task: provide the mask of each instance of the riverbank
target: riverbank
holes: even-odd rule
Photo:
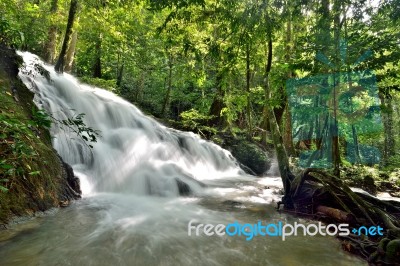
[[[50,134],[46,127],[47,120],[38,110],[33,102],[33,94],[25,86],[18,77],[19,68],[23,61],[12,49],[0,44],[0,156],[0,228],[7,228],[7,223],[13,220],[18,222],[18,217],[32,217],[53,207],[66,206],[72,200],[80,198],[79,191],[79,185],[71,167],[64,163],[52,146]]]

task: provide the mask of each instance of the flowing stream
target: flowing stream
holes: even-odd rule
[[[229,152],[192,134],[167,128],[144,114],[133,105],[107,91],[81,84],[69,74],[59,75],[53,71],[53,67],[42,63],[37,57],[29,53],[20,53],[25,63],[20,72],[21,79],[35,94],[35,103],[61,122],[83,112],[85,125],[101,131],[92,151],[73,131],[54,123],[51,130],[53,145],[65,161],[70,164],[81,181],[83,199],[75,202],[68,208],[52,210],[46,215],[12,227],[0,233],[0,265],[336,265],[367,265],[363,261],[342,251],[339,242],[333,237],[316,236],[312,237],[296,236],[283,241],[277,237],[256,237],[247,242],[244,236],[188,236],[188,222],[195,219],[198,223],[227,224],[235,221],[253,224],[260,220],[270,222],[310,222],[278,212],[274,209],[280,196],[276,194],[281,182],[278,176],[270,176],[261,178],[245,175]],[[42,67],[48,71],[49,75],[38,74]]]

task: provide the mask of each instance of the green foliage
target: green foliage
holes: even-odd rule
[[[231,0],[105,1],[81,1],[79,16],[74,29],[79,35],[75,53],[75,72],[82,82],[107,89],[116,93],[156,116],[160,115],[165,103],[168,118],[181,121],[186,128],[200,132],[216,132],[214,126],[234,132],[246,131],[247,135],[266,142],[263,131],[268,130],[265,114],[266,107],[272,107],[277,115],[282,115],[280,128],[285,135],[290,129],[287,122],[289,118],[293,120],[302,113],[281,114],[287,106],[286,81],[290,78],[301,78],[336,72],[349,72],[369,69],[376,75],[380,93],[393,100],[391,105],[383,104],[381,111],[386,116],[392,116],[392,122],[385,124],[385,131],[358,135],[360,144],[377,144],[382,154],[392,146],[395,151],[400,147],[400,127],[396,124],[400,118],[400,59],[398,19],[398,1],[381,1],[379,6],[373,8],[365,1],[334,1],[339,7],[339,25],[333,20],[338,14],[333,5],[323,6],[324,1]],[[58,12],[50,12],[51,1],[25,1],[5,0],[0,3],[0,39],[41,55],[49,39],[49,29],[54,26],[57,30],[56,48],[59,52],[62,41],[62,31],[65,27],[70,1],[58,0]],[[265,86],[265,70],[267,55],[267,43],[270,36],[273,44],[272,68],[268,78],[272,95],[266,101]],[[76,117],[62,121],[53,121],[74,129],[90,141],[96,135],[77,121]],[[341,145],[353,142],[352,121],[341,118]],[[348,40],[347,56],[342,61],[337,50],[337,37]],[[41,113],[33,116],[31,127],[50,126]],[[353,65],[367,49],[371,50],[371,57],[357,65]],[[360,97],[354,101],[354,108],[362,108],[370,99]],[[93,78],[95,65],[99,61],[101,65],[101,78]],[[326,54],[328,66],[315,59],[318,52]],[[299,135],[315,134],[301,125],[297,125]],[[210,111],[216,98],[223,103],[215,113]],[[220,124],[213,126],[211,113],[222,117]],[[359,132],[376,124],[360,124],[355,126]],[[394,157],[387,162],[395,166],[398,158]],[[309,113],[319,112],[318,108],[310,108]],[[388,145],[387,139],[393,138],[393,145]],[[316,149],[315,142],[309,146]]]
[[[36,137],[35,133],[32,129],[30,122],[26,123],[18,119],[11,115],[0,113],[0,137],[1,157],[6,159],[0,160],[0,190],[5,192],[9,189],[14,178],[18,176],[23,176],[26,172],[25,167],[29,170],[29,174],[36,172],[31,170],[29,164],[38,154],[29,142],[34,140]]]
[[[34,177],[42,173],[31,168],[30,163],[39,155],[31,143],[35,141],[39,133],[39,128],[50,128],[52,120],[70,129],[78,135],[85,143],[96,142],[99,132],[86,125],[83,120],[84,114],[79,114],[65,120],[60,121],[48,115],[45,111],[32,108],[32,120],[23,121],[17,118],[12,114],[8,114],[0,113],[0,156],[5,159],[0,160],[0,192],[7,192],[11,186],[14,179],[18,177],[23,178],[26,173]],[[92,144],[87,144],[89,148],[93,148]]]
[[[3,12],[0,12],[0,42],[12,47],[19,47],[24,43],[25,37],[24,39],[24,34],[20,31],[13,25],[11,25],[4,15]]]
[[[51,123],[52,123],[51,119],[47,113],[44,110],[33,107],[32,110],[32,124],[36,127],[41,127],[49,129],[51,127]]]
[[[180,116],[182,120],[182,124],[187,128],[193,131],[199,132],[200,134],[204,135],[204,132],[209,132],[213,134],[217,133],[216,132],[216,129],[208,126],[206,126],[208,120],[212,119],[212,116],[205,115],[200,113],[196,110],[194,109],[190,109],[192,110],[186,111],[181,113]]]
[[[107,80],[99,78],[95,78],[84,76],[85,77],[81,77],[80,80],[81,82],[85,83],[101,88],[106,89],[110,91],[115,92],[116,88],[116,80],[112,79],[113,80]]]
[[[394,156],[389,157],[386,163],[387,164],[385,168],[384,169],[388,171],[392,171],[400,169],[400,154],[396,153],[398,154],[392,155]]]
[[[87,126],[83,120],[83,118],[85,114],[83,113],[79,113],[81,114],[74,115],[73,117],[63,120],[58,120],[54,118],[53,118],[56,122],[60,123],[61,126],[65,126],[77,134],[84,142],[84,143],[91,142],[97,142],[97,138],[99,135],[100,131],[99,131]],[[90,144],[86,144],[89,148],[93,148],[94,147]]]

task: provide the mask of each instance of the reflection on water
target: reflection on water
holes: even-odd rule
[[[247,242],[244,237],[212,236],[188,236],[187,227],[189,221],[195,219],[201,223],[224,224],[236,221],[243,223],[255,223],[259,220],[270,222],[282,221],[292,223],[300,219],[276,211],[271,203],[274,198],[273,194],[267,195],[269,190],[265,190],[265,184],[273,184],[275,180],[268,178],[257,182],[247,180],[242,177],[232,182],[220,180],[220,184],[213,183],[201,196],[186,198],[171,198],[127,195],[106,193],[93,195],[76,202],[71,206],[47,217],[39,218],[16,227],[7,233],[17,230],[18,234],[8,241],[0,242],[0,265],[336,265],[366,265],[366,263],[342,251],[339,243],[335,238],[318,236],[312,237],[296,236],[283,241],[279,238],[258,236]]]

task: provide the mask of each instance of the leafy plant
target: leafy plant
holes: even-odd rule
[[[7,192],[11,186],[12,181],[17,177],[23,177],[26,172],[31,176],[39,175],[41,171],[33,170],[29,164],[38,154],[30,142],[34,141],[38,132],[37,128],[43,127],[50,128],[53,121],[67,127],[78,135],[85,143],[90,142],[96,142],[99,135],[99,131],[87,126],[83,120],[84,114],[81,113],[65,120],[59,120],[47,114],[43,109],[32,108],[32,120],[22,121],[12,115],[0,113],[0,155],[6,159],[0,160],[0,192]],[[88,148],[93,148],[92,144],[87,144]]]
[[[6,45],[19,47],[23,44],[25,40],[24,35],[23,33],[19,31],[11,25],[4,15],[0,13],[0,42],[5,43]]]
[[[65,126],[67,127],[79,136],[89,148],[93,148],[93,145],[89,144],[86,143],[89,142],[97,142],[97,138],[99,135],[100,131],[87,126],[83,120],[84,115],[85,116],[84,112],[79,114],[75,115],[71,118],[70,118],[63,120],[59,120],[53,117],[52,116],[53,120],[61,124],[61,126]]]
[[[115,79],[109,80],[107,80],[99,78],[85,77],[81,77],[80,80],[81,82],[85,83],[108,90],[114,92],[116,88],[116,81]]]
[[[52,121],[51,118],[44,110],[33,107],[32,110],[32,121],[34,125],[34,126],[39,127],[50,128],[51,126]]]
[[[73,116],[73,117],[62,120],[57,119],[53,116],[48,115],[43,109],[32,108],[32,115],[33,119],[31,124],[36,127],[43,127],[49,129],[53,121],[57,123],[61,126],[66,126],[80,137],[85,143],[90,142],[96,142],[99,135],[99,131],[87,126],[83,120],[85,114],[81,113]],[[88,143],[87,147],[93,148],[93,146]]]
[[[7,192],[10,186],[11,181],[17,176],[23,176],[25,172],[24,166],[30,170],[30,166],[26,163],[31,161],[35,157],[39,155],[29,143],[29,140],[33,140],[35,138],[35,134],[29,126],[31,121],[25,123],[14,117],[6,114],[0,114],[0,143],[1,151],[0,153],[4,159],[0,161],[0,192]]]
[[[182,120],[182,124],[187,128],[191,130],[196,131],[202,135],[205,136],[205,132],[209,132],[213,134],[214,134],[218,131],[217,130],[211,127],[204,125],[206,124],[208,120],[212,119],[212,116],[206,115],[204,115],[200,113],[196,110],[194,109],[190,109],[192,110],[186,111],[181,113],[180,116]]]

